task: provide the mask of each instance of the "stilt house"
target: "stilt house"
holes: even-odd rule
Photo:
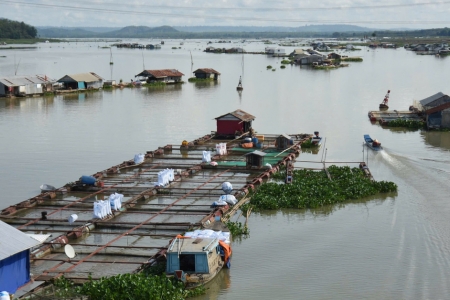
[[[184,74],[175,69],[163,69],[161,70],[145,70],[135,76],[135,77],[139,77],[143,78],[143,80],[149,83],[152,82],[157,82],[174,83],[181,82],[182,80],[182,76],[184,76]]]
[[[103,78],[93,72],[89,72],[87,73],[82,73],[78,74],[66,75],[56,82],[64,83],[65,89],[74,89],[72,90],[80,89],[84,89],[101,88],[103,85]]]
[[[234,137],[237,132],[244,133],[249,131],[252,125],[252,121],[256,118],[254,116],[239,109],[234,111],[218,117],[216,118],[217,122],[217,126],[216,135],[224,137]]]
[[[42,243],[30,237],[26,234],[4,222],[0,221],[0,230],[2,233],[2,242],[0,242],[0,291],[6,291],[11,294],[16,293],[17,289],[30,281],[30,249]]]
[[[206,79],[210,78],[216,80],[218,80],[221,74],[217,71],[213,69],[209,68],[200,68],[193,72],[196,78],[202,79]]]
[[[30,75],[28,76],[20,76],[0,77],[0,96],[19,96],[38,95],[53,90],[53,84],[55,80],[49,78],[45,75]]]

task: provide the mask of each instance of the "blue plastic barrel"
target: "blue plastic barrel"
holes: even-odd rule
[[[84,184],[91,185],[95,185],[96,181],[96,178],[92,176],[88,176],[84,175],[80,178],[81,183]]]
[[[254,137],[253,136],[252,141],[254,144],[258,144],[259,140],[258,142],[258,138]]]
[[[261,143],[257,143],[256,146],[257,149],[261,149],[262,145]]]

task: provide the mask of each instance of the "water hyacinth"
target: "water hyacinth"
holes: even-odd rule
[[[281,184],[274,182],[262,184],[258,190],[252,196],[250,202],[257,209],[267,209],[271,210],[283,208],[314,208],[339,203],[350,200],[358,199],[379,193],[394,192],[397,190],[397,186],[394,182],[378,181],[372,181],[368,178],[364,176],[363,172],[358,168],[330,166],[328,170],[332,178],[331,182],[324,171],[300,170],[293,171],[293,184]],[[273,177],[281,180],[284,179],[285,174],[282,172]]]

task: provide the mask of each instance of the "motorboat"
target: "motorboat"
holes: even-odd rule
[[[202,230],[196,230],[192,232],[186,232],[184,236],[178,235],[172,240],[166,254],[167,261],[166,268],[166,273],[168,277],[174,277],[184,283],[187,288],[193,288],[211,281],[220,271],[224,267],[230,267],[231,255],[231,239],[230,232],[223,229],[219,231],[215,231],[210,229],[204,229]]]
[[[375,151],[381,151],[383,148],[382,149],[381,144],[377,139],[373,140],[367,133],[365,136],[364,134],[364,139],[367,146]]]

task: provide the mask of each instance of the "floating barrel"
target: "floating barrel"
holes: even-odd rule
[[[84,175],[80,178],[81,183],[84,184],[91,185],[95,185],[96,181],[96,178],[92,176],[88,176]]]

